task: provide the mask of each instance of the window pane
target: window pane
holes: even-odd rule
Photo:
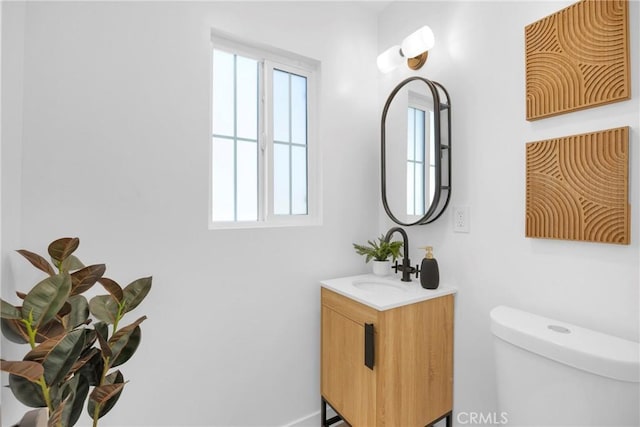
[[[419,162],[424,162],[425,127],[425,112],[421,110],[417,109],[415,123],[416,127],[415,134],[415,145],[416,149],[415,154],[415,160]]]
[[[408,108],[408,115],[407,138],[407,160],[415,160],[414,154],[415,150],[415,108]]]
[[[274,140],[284,142],[290,142],[290,137],[289,133],[290,125],[290,118],[289,114],[290,108],[289,74],[278,70],[273,70],[273,124]]]
[[[237,221],[253,221],[257,220],[258,204],[258,184],[257,143],[255,142],[237,141]]]
[[[213,103],[212,107],[213,113],[212,121],[214,134],[219,135],[232,136],[234,133],[233,129],[234,125],[234,97],[233,93],[234,87],[234,55],[218,50],[213,50],[213,78],[212,95]]]
[[[407,175],[406,179],[407,197],[406,196],[407,204],[407,215],[415,215],[414,202],[414,162],[407,162]]]
[[[305,147],[293,146],[292,151],[292,214],[297,215],[303,215],[307,214],[307,151]]]
[[[291,74],[291,132],[292,142],[298,144],[307,144],[307,79],[304,77]]]
[[[212,149],[212,221],[234,221],[234,154],[233,141],[228,139],[214,138]]]
[[[414,201],[415,205],[415,215],[424,215],[425,211],[424,210],[424,167],[422,163],[415,163],[415,197]]]
[[[289,150],[289,145],[276,143],[274,146],[274,157],[273,161],[274,169],[274,192],[273,196],[274,204],[274,214],[279,215],[286,215],[290,214],[290,173]]]
[[[237,100],[237,137],[246,139],[257,140],[258,100],[258,61],[240,56],[237,56],[237,62],[236,66],[237,74],[236,96]]]

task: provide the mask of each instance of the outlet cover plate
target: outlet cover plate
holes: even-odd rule
[[[470,206],[455,206],[453,209],[453,231],[461,233],[470,233]]]

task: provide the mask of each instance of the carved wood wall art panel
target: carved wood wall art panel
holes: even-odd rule
[[[630,71],[628,21],[628,0],[583,0],[525,27],[526,83],[526,120],[533,120],[618,101],[630,99]]]
[[[624,127],[597,132],[526,143],[526,237],[561,239],[623,244],[630,244],[630,209],[628,199],[628,145],[629,127]]]

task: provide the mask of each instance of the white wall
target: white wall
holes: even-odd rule
[[[143,342],[135,357],[122,368],[126,379],[130,380],[116,408],[101,422],[101,426],[282,425],[319,411],[319,279],[366,271],[362,259],[353,252],[351,242],[366,240],[377,227],[377,124],[376,17],[371,10],[345,3],[99,2],[27,2],[23,29],[5,26],[21,15],[17,7],[4,8],[4,40],[23,37],[24,71],[14,75],[3,70],[3,80],[24,85],[23,110],[21,145],[20,215],[8,225],[21,231],[20,241],[2,245],[4,265],[12,264],[8,250],[21,246],[45,254],[47,243],[60,236],[80,236],[79,256],[87,263],[106,262],[108,275],[124,284],[142,275],[154,275],[153,291],[137,312],[150,317],[143,325]],[[322,68],[320,98],[320,137],[324,168],[324,225],[316,227],[215,231],[207,231],[208,198],[210,27],[320,60]],[[18,419],[22,409],[3,388],[3,416],[7,424]],[[3,296],[13,301],[12,284],[3,281]],[[10,158],[3,153],[3,174]],[[4,116],[18,125],[3,105]],[[32,282],[21,283],[17,288],[26,289]],[[8,219],[3,199],[3,221]]]
[[[442,280],[457,285],[455,360],[455,412],[495,411],[494,376],[488,314],[493,306],[505,304],[636,341],[639,337],[639,189],[640,82],[638,78],[640,10],[637,0],[630,3],[632,100],[528,123],[525,119],[524,26],[566,6],[572,2],[394,2],[379,15],[379,52],[398,42],[413,30],[425,24],[431,25],[436,37],[436,43],[424,68],[416,73],[404,68],[380,77],[378,105],[382,105],[393,86],[407,76],[415,73],[443,83],[452,96],[453,180],[452,206],[467,205],[471,207],[471,233],[452,233],[451,207],[435,224],[410,228],[411,256],[414,265],[422,256],[419,246],[434,245]],[[627,246],[525,238],[525,142],[611,128],[630,125],[630,199],[632,206],[632,227],[631,244]],[[392,225],[380,209],[382,230]]]

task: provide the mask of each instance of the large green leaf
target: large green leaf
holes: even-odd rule
[[[9,376],[9,386],[16,399],[25,405],[34,408],[47,406],[43,396],[41,387],[38,385],[22,377],[11,374]]]
[[[48,252],[51,257],[59,263],[63,261],[67,258],[78,248],[79,244],[79,238],[61,238],[51,243],[48,248]]]
[[[123,374],[118,370],[106,376],[104,385],[95,387],[90,395],[87,407],[92,418],[96,405],[100,405],[99,418],[100,418],[110,411],[120,397],[123,388],[125,384]]]
[[[137,325],[130,334],[125,337],[121,337],[117,343],[114,343],[114,347],[112,350],[115,356],[110,364],[111,367],[115,367],[123,364],[131,358],[139,346],[141,339],[141,328]]]
[[[42,363],[48,355],[53,349],[64,337],[64,336],[54,338],[50,339],[43,342],[32,349],[25,355],[24,360],[37,362]]]
[[[63,398],[67,400],[63,410],[61,419],[63,427],[64,426],[70,427],[76,424],[82,412],[87,395],[89,391],[89,384],[86,378],[82,376],[74,376],[61,387],[61,391]]]
[[[22,377],[32,382],[37,382],[44,374],[44,367],[39,363],[31,361],[10,361],[0,360],[0,370]]]
[[[52,351],[43,362],[45,370],[45,378],[48,384],[58,384],[67,375],[79,358],[84,347],[84,331],[80,329],[68,333]]]
[[[56,274],[51,266],[46,260],[46,259],[39,255],[29,251],[25,250],[17,250],[17,252],[27,259],[33,266],[46,273],[51,276]]]
[[[61,263],[56,262],[58,261],[53,260],[54,264],[63,272],[69,272],[79,270],[85,268],[85,265],[74,255],[70,255]]]
[[[59,337],[67,332],[63,325],[56,319],[52,319],[52,320],[45,324],[40,326],[37,332],[36,338],[36,342],[40,343],[48,339]]]
[[[135,280],[124,288],[123,292],[125,304],[125,313],[129,312],[136,308],[142,301],[150,291],[152,283],[152,277],[147,277]]]
[[[64,273],[57,275],[48,277],[34,286],[24,299],[22,310],[22,316],[25,320],[32,316],[34,328],[46,323],[55,317],[58,311],[62,308],[70,293],[71,287],[71,280],[68,274]]]
[[[2,334],[10,341],[19,344],[24,344],[29,343],[29,337],[25,325],[20,320],[12,319],[0,319],[0,323],[2,328]],[[45,325],[41,325],[37,331],[36,338],[36,342],[40,343],[52,338],[57,337],[67,332],[64,328],[56,319],[53,319]]]
[[[82,295],[74,295],[68,298],[68,302],[71,307],[71,311],[66,319],[66,324],[67,330],[72,330],[78,326],[86,323],[89,317],[89,304],[86,298]]]
[[[108,340],[109,336],[109,328],[107,323],[103,322],[97,322],[93,324],[95,332],[95,333],[99,333],[106,340]]]
[[[117,301],[121,302],[123,299],[123,291],[119,284],[110,278],[102,277],[99,281],[103,286]]]
[[[85,267],[71,274],[72,286],[71,295],[78,295],[88,290],[100,279],[106,270],[106,266],[102,264]]]
[[[1,313],[1,318],[12,319],[22,319],[21,310],[17,307],[16,307],[2,299],[0,299]]]
[[[94,352],[90,359],[84,363],[81,368],[74,374],[84,376],[87,380],[90,386],[98,385],[101,376],[103,372],[104,365],[104,361],[100,352],[95,348],[96,352]]]
[[[10,341],[14,343],[21,344],[25,344],[29,343],[29,337],[27,332],[24,326],[20,320],[12,319],[8,319],[2,318],[0,321],[2,335]]]
[[[108,324],[114,324],[118,313],[118,302],[110,295],[100,295],[92,298],[89,303],[90,311],[97,319]]]
[[[74,364],[69,373],[75,373],[80,370],[83,369],[86,364],[90,363],[94,356],[100,353],[100,350],[96,348],[91,348],[87,349],[85,344],[85,350],[81,354],[78,359]]]

